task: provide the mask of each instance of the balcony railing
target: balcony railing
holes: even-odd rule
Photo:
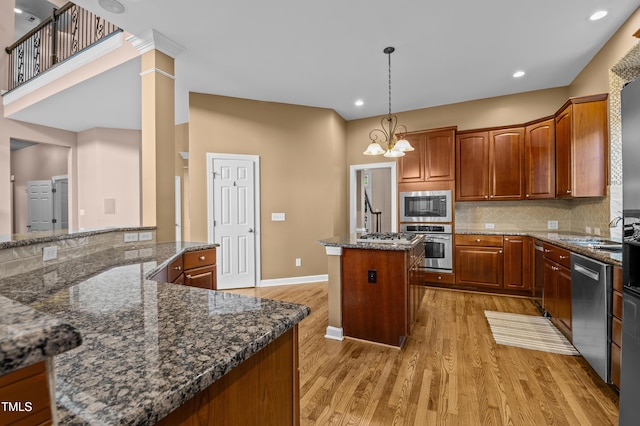
[[[59,9],[54,9],[52,15],[27,34],[5,49],[9,56],[9,79],[8,90],[11,90],[23,84],[61,62],[80,52],[95,43],[117,32],[121,31],[118,27],[102,18],[72,3],[68,3]]]

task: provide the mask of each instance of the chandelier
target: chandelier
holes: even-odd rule
[[[388,57],[388,83],[389,91],[388,114],[381,119],[381,128],[374,129],[368,134],[371,141],[363,155],[379,155],[384,154],[385,157],[399,157],[404,156],[406,151],[413,151],[414,149],[406,139],[404,139],[404,134],[408,132],[404,125],[398,125],[396,116],[391,114],[391,54],[395,51],[395,47],[386,47],[383,51]]]

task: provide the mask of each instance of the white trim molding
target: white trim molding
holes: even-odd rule
[[[390,169],[391,201],[391,212],[395,215],[398,210],[397,202],[398,198],[397,185],[397,162],[385,162],[383,163],[379,163],[352,165],[350,167],[350,180],[349,203],[350,233],[355,233],[356,231],[357,216],[356,205],[356,190],[357,180],[356,182],[357,171],[371,169],[379,169],[388,168]],[[391,232],[398,232],[398,221],[394,215],[391,221]]]
[[[324,337],[327,339],[341,341],[345,340],[344,339],[343,328],[334,327],[332,326],[328,326],[326,330],[326,334]]]
[[[320,275],[303,276],[275,279],[261,280],[259,286],[264,287],[284,285],[292,285],[314,283],[320,282],[324,282],[328,281],[328,274],[322,274]]]
[[[176,77],[158,68],[151,68],[144,71],[143,71],[139,74],[141,77],[154,72],[174,80],[176,79]]]
[[[185,48],[161,33],[153,29],[148,29],[137,35],[130,35],[126,40],[142,54],[146,53],[152,50],[156,49],[173,58],[175,58],[185,50]]]

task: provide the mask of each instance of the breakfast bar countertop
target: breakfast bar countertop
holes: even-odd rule
[[[379,242],[365,242],[357,241],[359,234],[353,233],[347,235],[337,236],[324,239],[318,241],[319,244],[328,247],[354,248],[357,249],[383,250],[404,251],[409,251],[419,243],[424,241],[422,235],[421,235],[410,243],[403,244]]]
[[[49,341],[53,349],[46,356],[53,356],[58,424],[153,424],[207,387],[294,326],[311,312],[303,305],[152,281],[147,279],[181,253],[216,246],[173,242],[121,246],[30,272],[0,279],[0,362],[17,356],[4,350],[15,347],[20,337],[15,333],[16,327],[30,328],[32,340],[21,340],[25,353],[38,351],[38,338],[44,333],[59,339]],[[26,366],[36,361],[19,355]],[[20,312],[28,312],[28,323],[19,317]]]

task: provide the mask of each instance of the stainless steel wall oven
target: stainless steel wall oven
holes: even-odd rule
[[[424,242],[425,254],[423,264],[423,269],[427,271],[445,272],[451,272],[453,263],[453,250],[452,227],[450,224],[401,224],[401,231],[406,232],[420,234],[424,234]]]

